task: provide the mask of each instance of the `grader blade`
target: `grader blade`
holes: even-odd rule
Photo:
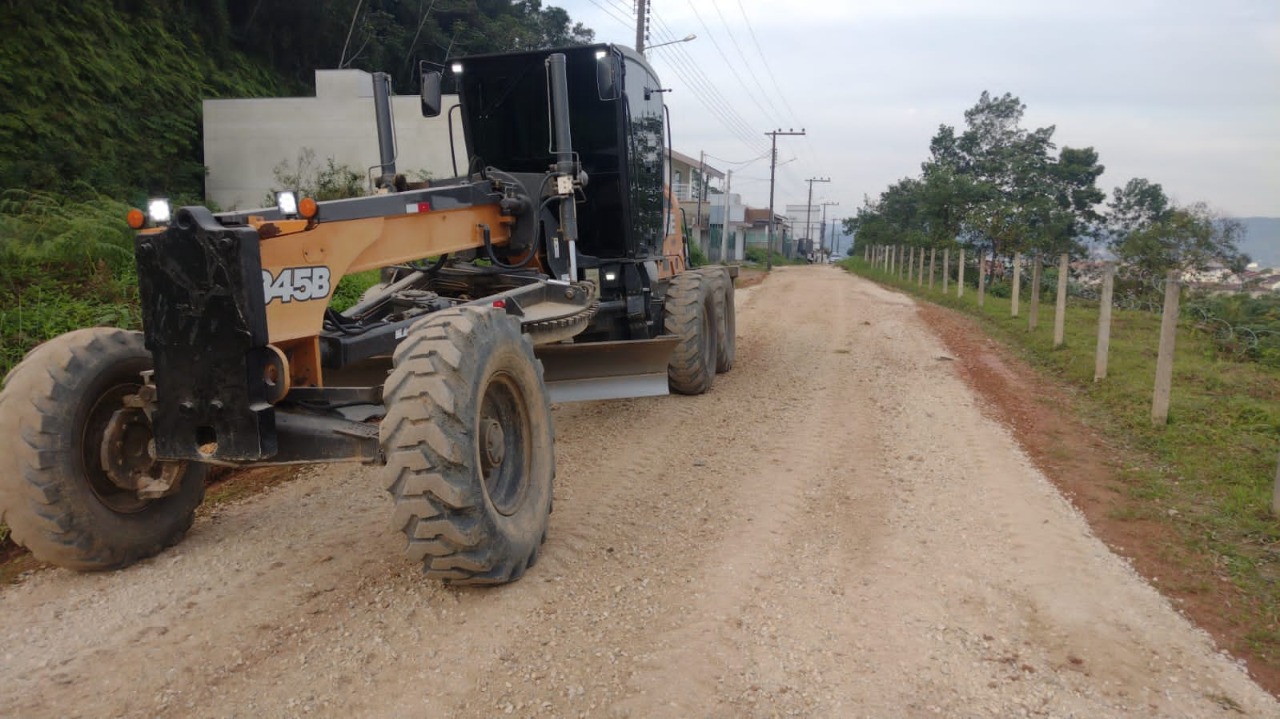
[[[544,380],[551,402],[567,402],[667,395],[668,391],[667,368],[670,354],[679,340],[671,335],[654,339],[591,343],[542,345],[535,348],[535,353],[544,365]]]

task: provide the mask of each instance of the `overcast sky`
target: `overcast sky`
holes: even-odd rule
[[[647,56],[667,88],[675,149],[696,158],[704,150],[718,170],[734,169],[732,190],[753,206],[768,207],[768,129],[805,128],[806,137],[780,137],[776,207],[805,203],[809,177],[830,177],[830,184],[814,183],[814,202],[833,201],[828,218],[854,214],[864,195],[875,196],[899,178],[917,175],[939,123],[963,127],[963,114],[983,92],[1015,94],[1027,107],[1024,128],[1056,125],[1056,145],[1094,146],[1107,169],[1099,184],[1106,192],[1136,176],[1160,183],[1178,203],[1202,201],[1231,216],[1280,216],[1280,0],[843,0],[652,0],[651,45],[695,32],[695,41],[652,49]],[[595,30],[598,41],[635,45],[634,11],[630,0],[546,0]]]

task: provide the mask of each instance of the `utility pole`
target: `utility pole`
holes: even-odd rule
[[[811,232],[812,228],[812,204],[813,184],[816,182],[830,182],[830,178],[810,178],[805,182],[808,182],[808,199],[806,213],[805,236],[806,240],[812,240],[812,236]]]
[[[700,151],[700,162],[697,192],[697,204],[695,226],[697,230],[699,247],[704,251],[709,253],[709,245],[704,239],[701,226],[702,212],[702,204],[704,197],[706,185],[706,174],[705,151]]]
[[[772,137],[770,183],[769,225],[766,261],[766,270],[772,270],[772,263],[773,243],[775,232],[775,224],[774,201],[777,159],[776,140],[779,135],[788,136],[802,136],[806,134],[803,128],[798,133],[793,130],[783,131],[779,129],[765,133]]]
[[[820,238],[819,254],[821,254],[821,249],[825,243],[826,225],[826,208],[829,206],[836,206],[840,204],[839,202],[829,202],[821,203],[823,210]],[[830,256],[834,256],[834,250],[828,255]]]
[[[647,17],[646,0],[636,0],[636,19],[637,23],[635,48],[636,52],[642,56],[644,55],[644,48],[647,25]]]

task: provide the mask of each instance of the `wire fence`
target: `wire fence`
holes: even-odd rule
[[[1280,293],[1213,282],[1187,282],[1180,280],[1180,321],[1192,331],[1210,338],[1218,350],[1235,361],[1258,363],[1280,369]],[[1041,300],[1051,300],[1055,297],[1059,262],[1047,263],[1035,257],[993,259],[989,257],[984,262],[971,252],[963,253],[963,273],[957,263],[959,252],[904,248],[905,259],[900,262],[888,256],[881,258],[904,277],[925,284],[942,281],[953,287],[962,277],[966,287],[974,291],[981,289],[991,296],[1011,298],[1015,278],[1019,284],[1019,295],[1028,300],[1033,289],[1033,265],[1039,261],[1042,269]],[[1168,277],[1112,265],[1116,273],[1112,304],[1114,309],[1162,314]],[[1076,303],[1101,302],[1103,275],[1109,264],[1101,261],[1080,261],[1068,264],[1067,297]],[[942,264],[944,254],[949,257],[945,271]],[[869,248],[863,258],[870,262],[871,253]]]
[[[1051,259],[1034,256],[1000,259],[959,249],[937,249],[896,246],[864,247],[863,258],[873,269],[900,283],[960,299],[967,293],[977,293],[976,305],[982,309],[988,297],[1008,298],[1012,318],[1024,310],[1028,331],[1037,329],[1041,305],[1053,302],[1053,349],[1064,346],[1067,306],[1075,306],[1097,329],[1094,382],[1107,379],[1114,309],[1159,316],[1157,335],[1154,321],[1141,321],[1149,333],[1136,350],[1148,372],[1152,349],[1156,354],[1150,416],[1152,425],[1167,425],[1173,391],[1175,345],[1179,330],[1207,338],[1220,358],[1280,369],[1280,295],[1225,286],[1219,280],[1172,271],[1162,275],[1145,274],[1107,262],[1086,261],[1071,263],[1066,255]],[[1265,411],[1248,421],[1268,437],[1278,434],[1272,411]],[[1280,465],[1276,468],[1270,511],[1280,516]],[[1074,342],[1078,351],[1084,330],[1077,324]],[[1126,325],[1136,320],[1131,314],[1123,320]]]

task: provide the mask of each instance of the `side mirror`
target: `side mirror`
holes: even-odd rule
[[[442,74],[438,71],[428,71],[424,70],[422,74],[420,98],[421,96],[421,109],[423,117],[436,117],[441,113],[442,105]]]
[[[614,53],[602,50],[596,55],[597,84],[599,99],[603,101],[617,100],[621,96],[622,73],[621,57]]]

